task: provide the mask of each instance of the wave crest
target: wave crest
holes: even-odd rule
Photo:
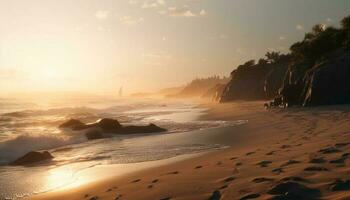
[[[42,150],[57,148],[63,146],[83,142],[88,140],[80,134],[75,136],[57,135],[59,134],[43,135],[24,134],[0,142],[0,165],[11,163],[11,162],[31,151],[35,151]]]

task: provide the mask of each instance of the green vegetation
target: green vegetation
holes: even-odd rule
[[[271,99],[276,96],[275,102],[270,105],[302,105],[306,106],[313,105],[319,105],[343,103],[350,103],[350,83],[347,78],[350,77],[350,16],[343,18],[340,28],[330,27],[321,24],[315,25],[310,32],[306,33],[303,40],[292,45],[288,54],[282,54],[279,52],[267,52],[264,58],[261,59],[256,63],[253,59],[237,67],[231,74],[231,80],[227,85],[221,97],[221,102],[243,99],[248,100]]]

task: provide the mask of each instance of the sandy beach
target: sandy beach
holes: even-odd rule
[[[110,174],[110,178],[78,187],[36,195],[31,199],[42,200],[67,199],[77,200],[82,199],[160,199],[164,200],[177,199],[188,199],[193,200],[198,199],[279,199],[288,192],[293,195],[289,190],[295,190],[306,199],[350,199],[350,193],[346,191],[350,186],[347,178],[350,178],[347,158],[350,149],[349,128],[350,110],[348,106],[334,106],[314,108],[298,108],[265,110],[262,106],[262,102],[242,102],[238,103],[204,105],[210,109],[203,117],[204,119],[219,120],[234,120],[243,119],[248,120],[247,124],[235,128],[233,134],[229,134],[226,139],[231,141],[231,147],[227,149],[169,161],[157,161],[151,164],[146,164],[138,170],[123,175],[115,176],[112,169],[105,170]]]

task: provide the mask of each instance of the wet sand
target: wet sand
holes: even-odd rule
[[[226,139],[231,145],[231,148],[195,156],[153,162],[151,166],[146,164],[138,170],[118,176],[117,168],[104,170],[112,176],[107,179],[73,188],[34,196],[32,199],[90,199],[136,199],[154,200],[187,199],[191,200],[202,199],[216,200],[221,199],[332,199],[350,199],[350,137],[350,106],[336,106],[313,108],[300,108],[263,110],[262,102],[242,102],[219,105],[207,105],[210,109],[203,118],[217,120],[249,120],[248,124],[237,127],[228,132],[227,138],[219,138],[218,140]]]

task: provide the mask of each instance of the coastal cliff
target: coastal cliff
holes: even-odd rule
[[[227,102],[237,100],[266,100],[275,99],[267,106],[282,106],[286,107],[295,105],[306,106],[312,106],[350,103],[350,63],[350,16],[342,19],[340,28],[328,27],[319,24],[314,26],[311,32],[306,33],[303,40],[292,45],[289,54],[281,54],[278,52],[268,52],[265,59],[260,59],[258,63],[253,60],[249,61],[235,69],[231,74],[231,80],[226,86],[220,98],[220,102]]]
[[[226,86],[223,92],[221,97],[220,102],[226,102],[236,100],[255,100],[270,99],[277,95],[279,87],[282,84],[283,78],[287,70],[287,64],[290,60],[290,56],[281,54],[277,52],[270,52],[266,54],[266,59],[260,59],[258,63],[253,60],[249,61],[242,65],[241,65],[231,73],[231,80]]]

